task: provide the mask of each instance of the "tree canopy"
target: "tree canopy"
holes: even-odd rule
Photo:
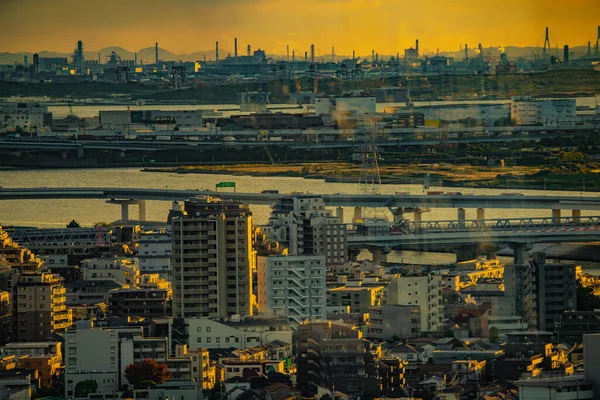
[[[75,397],[87,397],[89,393],[90,394],[92,393],[96,393],[98,388],[98,383],[94,380],[89,379],[91,380],[86,380],[78,382],[75,387]]]
[[[79,223],[75,220],[73,220],[67,224],[66,228],[79,228],[81,227]]]
[[[133,363],[128,365],[125,370],[125,376],[129,383],[138,388],[144,382],[148,385],[149,381],[158,384],[162,383],[170,377],[170,374],[167,370],[166,364],[158,363],[152,359],[145,359],[140,363]]]

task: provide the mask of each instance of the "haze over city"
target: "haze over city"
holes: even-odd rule
[[[415,38],[419,38],[423,49],[457,51],[460,44],[470,43],[474,48],[478,42],[487,46],[542,46],[544,41],[544,26],[550,26],[552,46],[581,46],[594,39],[600,11],[600,4],[597,0],[551,1],[536,0],[526,1],[509,0],[491,3],[477,0],[449,1],[428,0],[417,2],[393,0],[307,0],[301,3],[289,0],[228,0],[224,1],[186,0],[163,1],[149,0],[86,2],[67,0],[48,1],[34,0],[3,0],[0,21],[0,51],[11,52],[47,50],[70,53],[76,40],[83,40],[90,51],[116,45],[134,51],[151,46],[158,40],[163,48],[180,54],[213,48],[215,40],[227,44],[237,36],[241,43],[251,43],[254,48],[264,48],[271,54],[285,54],[286,45],[305,52],[313,42],[320,54],[329,54],[333,45],[337,54],[369,54],[373,48],[381,54],[394,54],[413,45]]]

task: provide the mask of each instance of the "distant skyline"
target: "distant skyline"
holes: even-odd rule
[[[287,44],[301,57],[314,42],[317,56],[330,55],[334,45],[336,54],[370,54],[372,49],[381,54],[402,54],[419,39],[421,51],[456,51],[467,42],[472,49],[480,42],[485,47],[522,46],[543,46],[545,26],[549,26],[551,47],[584,46],[589,41],[595,44],[600,17],[600,0],[507,0],[490,3],[480,0],[304,0],[300,3],[293,0],[89,0],[0,0],[2,11],[0,18],[0,52],[36,52],[44,50],[69,53],[75,48],[77,40],[83,40],[86,51],[96,51],[109,46],[119,46],[131,51],[154,46],[157,40],[162,49],[181,54],[214,49],[215,40],[225,52],[233,52],[233,39],[238,37],[238,53],[245,54],[246,46],[264,49],[270,54],[285,55]]]

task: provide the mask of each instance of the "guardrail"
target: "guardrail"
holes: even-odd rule
[[[555,230],[559,231],[577,228],[586,229],[600,229],[600,216],[586,216],[584,217],[510,218],[506,219],[480,220],[465,220],[433,221],[411,222],[407,221],[399,224],[390,224],[390,229],[388,234],[383,232],[371,234],[367,231],[363,233],[353,229],[348,231],[348,235],[356,237],[367,236],[412,235],[438,233],[477,232],[490,231],[540,231]]]

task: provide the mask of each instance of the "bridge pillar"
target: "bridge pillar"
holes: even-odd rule
[[[138,216],[140,221],[146,221],[146,200],[131,200],[133,199],[125,200],[118,200],[112,199],[105,202],[111,204],[117,204],[121,206],[121,221],[129,221],[129,205],[138,205],[138,209],[139,213]]]
[[[572,210],[572,218],[574,223],[579,224],[581,221],[581,210],[574,210],[576,209]]]
[[[457,217],[458,221],[458,227],[461,228],[465,228],[465,219],[466,213],[464,208],[458,208],[458,213]]]
[[[518,265],[523,264],[527,261],[529,254],[530,250],[532,249],[532,245],[528,243],[514,243],[509,246],[513,249],[514,256],[513,260],[513,264]]]
[[[354,213],[353,220],[354,222],[361,221],[362,219],[362,211],[361,207],[357,206],[355,207],[354,208]]]
[[[124,202],[122,203],[121,204],[121,220],[124,221],[128,221],[129,219],[129,203]]]
[[[144,200],[140,200],[138,204],[138,209],[139,215],[138,220],[141,221],[146,221],[146,201]]]
[[[414,223],[416,228],[419,229],[421,226],[423,210],[422,210],[419,208],[415,208],[413,212],[414,218]]]
[[[485,253],[486,255],[487,260],[494,260],[497,258],[497,254],[496,254],[499,249],[499,247],[495,245],[489,244],[487,244],[481,247],[481,251]]]
[[[456,261],[459,262],[468,261],[477,259],[477,245],[462,245],[454,248],[454,252],[456,256]]]
[[[552,209],[552,219],[553,223],[558,224],[560,223],[561,217],[561,210],[559,209]]]
[[[373,264],[378,265],[380,265],[383,260],[384,256],[384,253],[382,248],[376,247],[370,247],[368,250],[371,252],[372,256],[372,260]]]
[[[483,228],[485,224],[484,222],[485,218],[485,209],[483,208],[477,208],[476,212],[477,217],[476,217],[479,228]]]
[[[336,210],[336,216],[341,219],[342,224],[344,221],[343,208],[341,207],[337,207]]]

